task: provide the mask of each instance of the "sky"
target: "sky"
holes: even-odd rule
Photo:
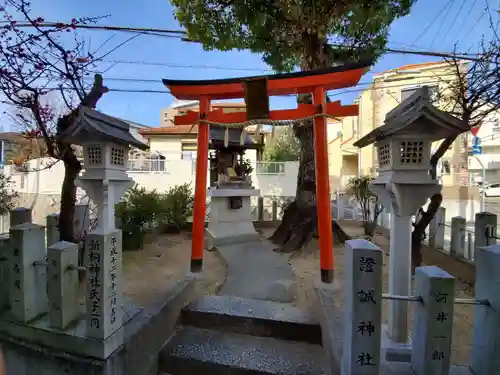
[[[101,65],[106,85],[112,90],[99,101],[97,109],[105,113],[149,126],[160,126],[161,108],[166,108],[173,100],[171,94],[118,92],[112,89],[166,90],[161,81],[162,78],[179,79],[210,79],[269,74],[269,67],[261,61],[261,56],[247,51],[204,51],[200,44],[187,43],[175,38],[141,35],[125,44],[106,58],[107,62]],[[487,2],[492,10],[500,8],[499,0],[417,0],[409,15],[394,22],[391,26],[388,48],[397,49],[429,50],[452,52],[456,43],[457,50],[474,52],[482,35],[491,36],[488,14],[485,10]],[[72,18],[109,15],[99,25],[159,28],[181,30],[174,16],[174,10],[168,0],[92,0],[80,1],[58,0],[32,0],[33,15],[43,17],[46,22],[69,22]],[[388,53],[375,64],[370,72],[362,77],[361,82],[369,82],[373,74],[404,65],[438,60],[440,58]],[[91,46],[98,46],[111,36],[113,37],[107,46],[117,45],[129,38],[131,34],[106,31],[81,31],[83,37],[90,38]],[[295,99],[291,97],[271,98],[271,108],[295,108]],[[360,93],[356,92],[334,96],[345,104],[350,104]],[[4,131],[9,131],[9,123],[3,119]],[[147,82],[131,82],[126,79],[143,79]],[[498,17],[494,12],[495,22]]]

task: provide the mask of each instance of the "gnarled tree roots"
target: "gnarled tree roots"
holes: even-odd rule
[[[288,205],[284,211],[283,217],[281,223],[270,238],[273,244],[279,246],[274,250],[278,252],[290,253],[300,249],[307,245],[313,237],[318,237],[318,232],[317,211],[316,206],[299,207],[295,200]],[[333,238],[336,243],[343,243],[350,238],[342,229],[335,220],[332,220],[332,226]]]

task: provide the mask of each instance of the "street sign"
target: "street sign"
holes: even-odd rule
[[[474,155],[478,155],[482,154],[482,146],[480,146],[480,139],[476,136],[474,136],[472,150],[472,154]]]
[[[482,153],[482,146],[477,145],[473,145],[472,150],[472,154],[475,155],[481,155]]]

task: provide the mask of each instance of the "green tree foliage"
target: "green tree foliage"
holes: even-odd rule
[[[202,43],[207,50],[215,49],[219,50],[246,49],[263,54],[264,61],[278,71],[289,71],[298,66],[308,65],[321,55],[325,55],[328,65],[341,61],[371,58],[381,53],[386,44],[390,24],[396,19],[409,13],[413,0],[361,0],[355,1],[305,0],[170,0],[176,8],[176,15],[180,23],[187,29],[189,37]]]
[[[285,129],[287,130],[277,130],[277,134],[272,138],[269,139],[266,145],[264,152],[263,158],[268,161],[275,162],[297,161],[300,157],[300,144],[297,138],[294,137],[291,130]]]
[[[180,231],[186,224],[188,219],[192,214],[194,199],[193,191],[189,184],[176,185],[172,187],[163,194],[155,190],[149,191],[144,188],[137,185],[127,191],[119,203],[115,205],[115,214],[117,221],[117,227],[123,230],[124,242],[124,250],[134,250],[141,247],[144,236],[150,229],[161,226],[167,231]]]

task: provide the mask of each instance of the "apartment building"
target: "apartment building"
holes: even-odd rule
[[[441,107],[446,105],[442,99],[446,93],[451,81],[456,78],[454,67],[445,61],[408,65],[386,71],[375,75],[366,89],[362,91],[356,102],[359,106],[359,116],[345,118],[335,126],[328,126],[329,136],[330,179],[333,189],[344,189],[349,178],[361,174],[375,174],[377,166],[375,146],[369,146],[360,150],[353,146],[354,142],[362,136],[384,123],[386,114],[420,87],[428,86],[435,105]],[[468,183],[467,134],[459,137],[446,153],[438,167],[438,174],[443,185],[448,186],[463,185]],[[433,145],[434,149],[438,146],[439,142]]]
[[[483,120],[476,135],[479,139],[479,144],[482,148],[482,155],[472,155],[473,137],[469,137],[468,148],[469,153],[468,160],[468,167],[470,174],[470,183],[477,184],[482,182],[484,178],[488,184],[496,183],[500,183],[500,112],[496,111],[491,113],[487,116]],[[483,175],[484,168],[484,176]]]

